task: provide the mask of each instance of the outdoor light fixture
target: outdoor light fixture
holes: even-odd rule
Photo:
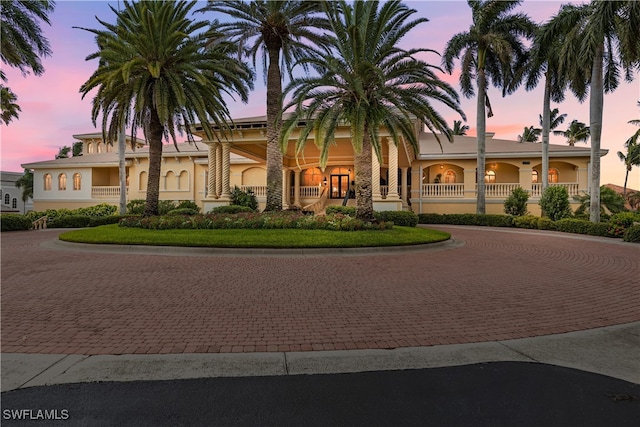
[[[328,178],[324,177],[323,181],[322,181],[324,186],[328,185],[327,184],[327,179]]]

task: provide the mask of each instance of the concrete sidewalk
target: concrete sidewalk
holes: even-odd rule
[[[640,322],[584,331],[530,338],[483,343],[401,348],[390,350],[366,350],[208,354],[120,355],[98,355],[94,356],[41,354],[2,354],[2,391],[57,384],[114,381],[166,380],[175,379],[341,373],[429,368],[466,365],[487,362],[513,361],[542,363],[577,369],[640,384]]]

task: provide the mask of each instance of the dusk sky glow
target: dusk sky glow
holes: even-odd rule
[[[45,73],[38,77],[31,75],[23,77],[19,71],[2,65],[8,79],[8,85],[17,96],[22,111],[19,119],[0,127],[1,153],[1,170],[6,171],[22,171],[21,164],[53,159],[60,147],[74,143],[73,135],[98,131],[91,123],[91,95],[82,100],[79,89],[97,67],[97,61],[85,61],[86,56],[94,52],[96,47],[93,34],[73,27],[101,28],[95,17],[110,22],[114,21],[114,15],[107,5],[118,7],[118,1],[65,1],[57,0],[54,13],[50,17],[52,25],[42,27],[54,53],[44,60]],[[625,168],[616,153],[623,150],[623,143],[638,129],[629,120],[640,119],[640,109],[635,104],[640,98],[640,79],[637,74],[633,83],[622,82],[614,93],[605,95],[602,148],[610,151],[602,160],[601,184],[612,183],[619,185],[624,184]],[[447,42],[453,35],[468,29],[471,23],[471,12],[465,1],[408,1],[404,3],[418,10],[414,17],[426,17],[430,21],[419,26],[404,39],[403,47],[424,47],[442,53]],[[500,90],[490,87],[489,93],[495,116],[487,120],[487,131],[496,133],[496,138],[515,140],[525,126],[538,125],[538,116],[542,110],[542,85],[528,93],[521,87],[515,94],[502,98]],[[257,72],[256,88],[251,94],[247,105],[229,99],[228,104],[233,118],[264,115],[266,111],[265,91],[260,68]],[[526,13],[536,22],[542,23],[558,12],[561,2],[525,0],[516,10]],[[551,105],[569,116],[559,129],[565,130],[571,120],[577,119],[589,125],[589,102],[579,103],[571,93],[567,91],[565,103]],[[468,134],[475,135],[475,99],[462,98],[462,107],[467,116]],[[629,177],[628,187],[640,190],[640,168],[635,167]],[[434,104],[449,123],[460,118],[457,114]],[[443,79],[452,84],[459,92],[458,71],[451,75],[443,75]],[[435,65],[440,65],[440,56],[429,54],[422,58]],[[198,20],[212,20],[215,16],[210,12],[193,16]],[[564,137],[551,135],[551,144],[566,144]],[[204,6],[206,2],[200,1],[196,8]]]

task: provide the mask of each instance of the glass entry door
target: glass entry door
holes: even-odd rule
[[[349,188],[349,181],[350,175],[331,175],[331,189],[330,198],[335,199],[343,199],[346,195]]]

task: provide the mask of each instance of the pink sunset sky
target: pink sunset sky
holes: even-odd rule
[[[82,100],[79,89],[97,67],[97,61],[85,61],[86,56],[94,52],[96,47],[93,34],[72,27],[102,28],[94,17],[110,22],[114,22],[114,15],[108,4],[118,8],[118,1],[58,1],[49,26],[44,25],[43,30],[50,43],[53,54],[42,61],[46,72],[41,76],[22,76],[19,71],[3,66],[9,80],[8,85],[17,95],[22,111],[19,119],[1,127],[1,170],[6,171],[22,171],[21,164],[53,159],[59,148],[74,143],[73,134],[97,132],[91,121],[91,95]],[[623,185],[625,176],[625,168],[616,153],[623,150],[623,144],[638,128],[626,122],[633,119],[640,119],[640,109],[635,105],[640,96],[640,80],[637,75],[632,83],[622,82],[614,93],[605,95],[602,148],[610,151],[602,160],[602,184],[611,183]],[[406,4],[419,11],[413,16],[429,18],[429,22],[419,26],[404,39],[403,47],[419,47],[432,49],[442,53],[447,42],[453,35],[468,29],[471,24],[471,12],[465,1],[407,1]],[[538,125],[538,116],[542,110],[542,86],[528,93],[522,88],[512,95],[502,98],[498,89],[490,88],[490,95],[495,116],[487,120],[487,131],[496,132],[496,138],[516,139],[525,126]],[[244,117],[264,115],[266,110],[265,92],[260,69],[256,85],[247,105],[229,99],[229,107],[233,117]],[[536,22],[542,23],[558,12],[561,2],[525,0],[516,10],[526,13]],[[564,130],[574,118],[589,125],[589,108],[588,99],[582,104],[568,91],[566,101],[559,105],[551,105],[568,114],[566,122],[558,128]],[[469,135],[475,135],[475,99],[461,98],[470,128]],[[629,177],[628,187],[640,190],[640,168],[635,167]],[[436,106],[450,123],[459,118],[456,114]],[[459,90],[458,73],[442,77]],[[425,57],[433,65],[440,65],[440,56],[432,54]],[[551,135],[551,144],[566,144],[564,137]],[[210,20],[215,17],[210,13],[195,15],[195,19]],[[198,7],[204,6],[205,2],[199,2]]]

